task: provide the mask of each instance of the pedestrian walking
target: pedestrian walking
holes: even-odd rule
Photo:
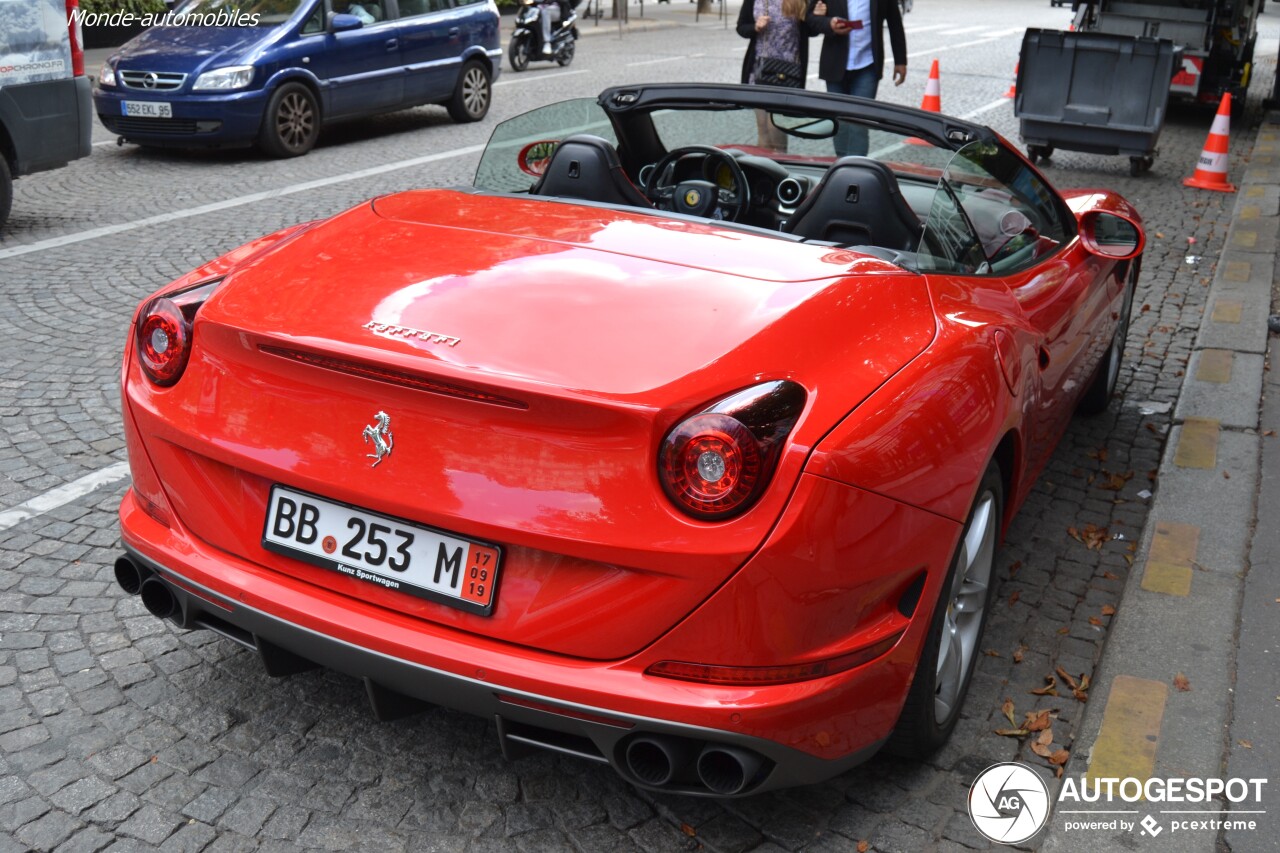
[[[897,0],[811,0],[805,22],[810,34],[824,36],[819,61],[819,77],[825,82],[827,91],[874,99],[882,76],[885,56],[883,31],[887,24],[894,64],[893,77],[895,85],[901,85],[905,78],[907,66],[906,37],[901,13]],[[835,138],[835,149],[838,156],[867,154],[868,136],[865,128],[842,123]]]
[[[808,65],[808,39],[811,35],[804,24],[807,0],[743,0],[736,29],[738,34],[750,40],[743,64],[741,82],[747,84],[782,86],[792,88],[804,88]],[[771,123],[766,111],[757,111],[759,146],[776,151],[786,151],[786,136]]]

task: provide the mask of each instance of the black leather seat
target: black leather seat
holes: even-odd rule
[[[617,152],[609,142],[602,138],[587,134],[577,134],[568,137],[558,144],[543,175],[531,190],[534,195],[552,196],[652,208],[651,203],[630,180],[622,168]]]
[[[894,173],[884,164],[866,157],[848,156],[837,160],[789,219],[783,230],[806,238],[846,245],[868,245],[904,251],[916,251],[922,232],[922,223],[904,199]]]

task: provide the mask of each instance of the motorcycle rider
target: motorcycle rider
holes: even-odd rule
[[[553,54],[552,43],[552,30],[554,25],[567,18],[570,7],[568,0],[538,0],[541,11],[540,19],[542,39],[542,56],[549,56]]]

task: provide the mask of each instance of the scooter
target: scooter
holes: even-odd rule
[[[541,17],[544,13],[542,6],[535,0],[520,0],[521,6],[515,18],[515,28],[509,44],[508,57],[512,69],[517,72],[525,71],[530,61],[554,61],[562,67],[569,65],[573,60],[578,32],[576,28],[577,14],[572,7],[567,16],[552,27],[551,53],[547,54],[542,51],[542,32]]]

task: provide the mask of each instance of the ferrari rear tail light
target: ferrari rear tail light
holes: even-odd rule
[[[805,405],[805,391],[795,382],[780,380],[761,384],[736,393],[681,421],[665,436],[659,452],[658,473],[665,493],[682,512],[702,520],[723,520],[745,511],[758,499],[769,482],[787,438]]]
[[[192,337],[192,323],[199,309],[222,281],[219,279],[153,298],[144,305],[135,324],[136,349],[140,365],[152,382],[160,386],[170,386],[179,379],[190,357]]]

